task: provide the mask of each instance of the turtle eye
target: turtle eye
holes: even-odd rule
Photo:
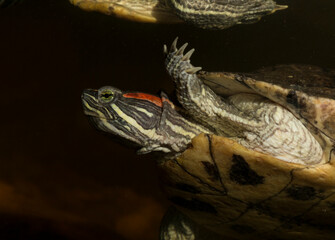
[[[107,102],[111,101],[114,97],[114,93],[110,90],[105,90],[100,93],[100,98],[103,102]]]

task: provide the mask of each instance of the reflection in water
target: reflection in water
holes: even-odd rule
[[[0,190],[1,194],[0,205],[0,211],[5,214],[30,219],[33,223],[43,222],[42,228],[48,227],[54,231],[70,237],[89,239],[87,231],[94,226],[101,229],[106,232],[115,233],[127,239],[133,240],[140,239],[155,239],[155,232],[151,230],[160,228],[158,224],[163,214],[163,208],[156,200],[150,197],[137,194],[130,189],[124,188],[110,188],[99,186],[92,186],[88,189],[87,187],[82,189],[70,189],[63,186],[59,189],[53,189],[52,193],[45,193],[36,185],[26,182],[17,182],[10,184],[4,182],[0,182]],[[62,192],[61,196],[55,193]]]

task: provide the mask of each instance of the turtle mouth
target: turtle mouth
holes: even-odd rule
[[[114,117],[112,115],[108,115],[108,117],[102,113],[102,112],[95,108],[91,106],[90,105],[88,101],[83,100],[82,103],[83,107],[83,111],[86,116],[90,119],[92,118],[93,119],[97,122],[103,120],[107,121],[114,120]]]
[[[104,118],[97,112],[98,98],[98,92],[97,90],[89,89],[85,89],[82,93],[81,97],[83,110],[85,115],[86,115],[89,117],[100,118]]]

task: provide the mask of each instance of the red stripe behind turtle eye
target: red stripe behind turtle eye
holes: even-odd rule
[[[162,100],[162,102],[166,102],[169,103],[174,109],[174,104],[168,99],[163,97]]]
[[[145,100],[151,102],[160,107],[162,107],[162,102],[161,98],[160,98],[156,96],[144,93],[126,93],[122,95],[124,96],[122,97],[131,98]]]

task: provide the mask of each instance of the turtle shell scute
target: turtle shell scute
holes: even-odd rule
[[[271,156],[250,150],[230,139],[213,135],[200,134],[192,140],[192,146],[177,158],[160,162],[159,167],[160,175],[162,179],[164,190],[168,197],[179,210],[204,227],[227,237],[234,237],[240,239],[255,239],[279,236],[285,239],[331,239],[335,234],[335,166],[329,163],[306,167],[302,165],[281,161]]]

